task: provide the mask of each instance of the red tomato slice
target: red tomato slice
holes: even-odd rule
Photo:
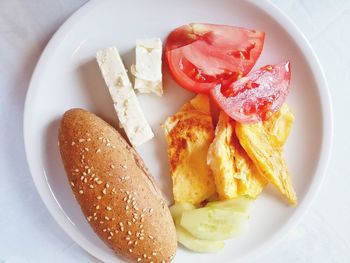
[[[277,111],[284,102],[289,91],[290,85],[290,79],[291,75],[290,62],[286,62],[275,65],[268,65],[256,71],[255,71],[231,84],[229,86],[219,85],[211,90],[211,94],[214,99],[222,110],[232,118],[237,121],[243,123],[250,123],[268,119],[275,111]]]
[[[210,89],[224,82],[232,82],[245,75],[251,70],[261,53],[263,46],[265,32],[260,32],[253,30],[230,26],[206,24],[191,24],[182,26],[172,31],[168,37],[165,48],[166,54],[166,59],[170,70],[177,83],[188,90],[201,93],[208,93]]]

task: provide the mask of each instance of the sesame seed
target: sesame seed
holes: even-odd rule
[[[89,185],[89,188],[93,189],[95,187],[93,185]]]
[[[73,181],[71,181],[71,186],[74,187],[75,185]]]
[[[130,254],[132,251],[131,247],[129,250]]]
[[[134,243],[135,247],[138,243],[138,242],[137,239]]]
[[[113,232],[109,232],[112,237],[114,234]]]
[[[78,172],[79,172],[79,169],[76,169],[73,171]]]
[[[99,140],[102,140],[104,138],[102,137],[98,137]]]
[[[87,168],[89,169],[87,171],[89,175],[91,172],[91,168]]]
[[[148,209],[144,208],[143,207],[142,212],[146,212],[147,210]]]
[[[116,167],[113,165],[114,164],[110,165],[110,168],[114,169]]]
[[[98,223],[102,224],[105,222],[101,221]]]
[[[85,141],[85,139],[81,139],[83,138],[79,139],[80,144],[81,143]]]
[[[141,258],[137,258],[137,260],[139,263],[142,259]]]
[[[84,183],[87,183],[87,178],[84,178]]]
[[[123,233],[124,230],[124,227],[120,227],[120,229]]]
[[[140,224],[139,228],[143,228],[143,224]]]
[[[100,207],[98,204],[96,207],[96,209],[97,211]]]
[[[98,214],[95,212],[94,211],[93,216],[96,216]]]
[[[132,223],[129,221],[127,223],[130,227]]]
[[[153,208],[149,209],[149,212],[152,213],[153,212]]]
[[[81,176],[80,178],[82,182],[84,178],[84,177],[85,176]]]
[[[145,238],[142,236],[140,236],[139,239],[142,240]]]
[[[117,147],[113,145],[112,148],[115,149]]]
[[[89,221],[90,223],[90,221],[92,217],[93,216],[88,216],[87,219]]]
[[[85,147],[84,149],[87,153],[89,150],[89,149]]]
[[[126,165],[122,165],[122,168],[126,169],[128,167]]]
[[[128,235],[132,235],[132,232],[130,230],[126,233],[128,233]]]
[[[131,240],[130,239],[130,237],[128,236],[124,239],[127,241]]]
[[[115,221],[115,218],[113,216],[112,221]]]
[[[99,200],[103,197],[100,196],[95,197]]]
[[[127,201],[127,197],[124,197],[123,201],[125,201],[123,202]]]
[[[129,241],[128,244],[129,245],[133,244],[133,241]]]
[[[142,255],[144,256],[142,257],[147,258],[147,255],[145,254]]]
[[[112,209],[112,208],[108,206],[105,208],[109,211],[113,210]]]
[[[107,216],[103,217],[107,220],[109,220],[109,217]]]
[[[116,235],[118,233],[120,232],[117,230],[115,230]]]
[[[156,256],[157,253],[156,252],[152,252],[152,255]]]
[[[94,217],[95,222],[97,219],[97,217]]]
[[[129,206],[127,205],[126,204],[125,210],[129,210]]]
[[[91,138],[88,138],[87,141],[91,141]]]
[[[154,239],[152,235],[149,235],[148,237],[153,240]]]
[[[108,236],[109,241],[112,237],[110,236]]]
[[[102,150],[98,149],[97,148],[96,153],[98,153]]]
[[[98,177],[96,181],[98,182],[95,182],[99,185],[103,183],[101,180],[98,180]]]
[[[105,187],[102,191],[103,194],[106,194],[107,193],[107,189]]]
[[[103,229],[103,232],[106,232],[107,230],[108,229]]]
[[[108,147],[112,144],[109,143],[107,143],[106,146]]]
[[[71,144],[73,147],[75,144],[75,142],[73,140]]]
[[[110,186],[107,182],[106,184],[106,188],[109,188]]]
[[[83,190],[79,190],[79,194],[83,194],[84,193]]]
[[[121,223],[120,221],[119,224],[122,228],[123,224],[122,221]]]
[[[82,173],[84,174],[82,175],[87,176],[87,173],[85,172]]]

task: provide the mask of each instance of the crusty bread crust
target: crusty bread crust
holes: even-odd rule
[[[129,145],[116,130],[94,114],[81,109],[71,109],[63,115],[59,132],[59,142],[61,155],[68,178],[75,196],[85,216],[94,230],[103,241],[116,252],[134,261],[143,262],[170,262],[175,254],[177,245],[176,232],[170,212],[161,194],[140,157]]]

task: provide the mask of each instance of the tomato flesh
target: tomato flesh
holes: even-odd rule
[[[290,85],[290,79],[291,75],[290,62],[286,62],[275,65],[268,65],[259,69],[240,79],[228,85],[217,85],[211,92],[212,97],[223,111],[236,121],[243,123],[250,123],[268,119],[275,111],[277,111],[284,102],[289,91]]]
[[[265,32],[260,32],[253,30],[230,26],[206,24],[190,24],[178,28],[171,32],[167,40],[165,50],[166,60],[170,70],[174,78],[179,85],[193,92],[206,93],[219,84],[226,82],[232,82],[245,75],[251,70],[261,53],[263,46]]]

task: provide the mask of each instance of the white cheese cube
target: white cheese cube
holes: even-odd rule
[[[136,41],[136,64],[132,66],[131,70],[135,78],[134,89],[139,91],[141,93],[154,93],[160,96],[163,94],[162,77],[162,41],[158,38],[153,39],[144,39]]]
[[[120,124],[125,131],[132,145],[136,146],[140,145],[154,137],[154,135],[139,105],[137,98],[127,74],[126,70],[116,47],[111,47],[110,48],[106,48],[97,52],[96,58],[100,69],[113,101],[115,110],[116,110]]]

